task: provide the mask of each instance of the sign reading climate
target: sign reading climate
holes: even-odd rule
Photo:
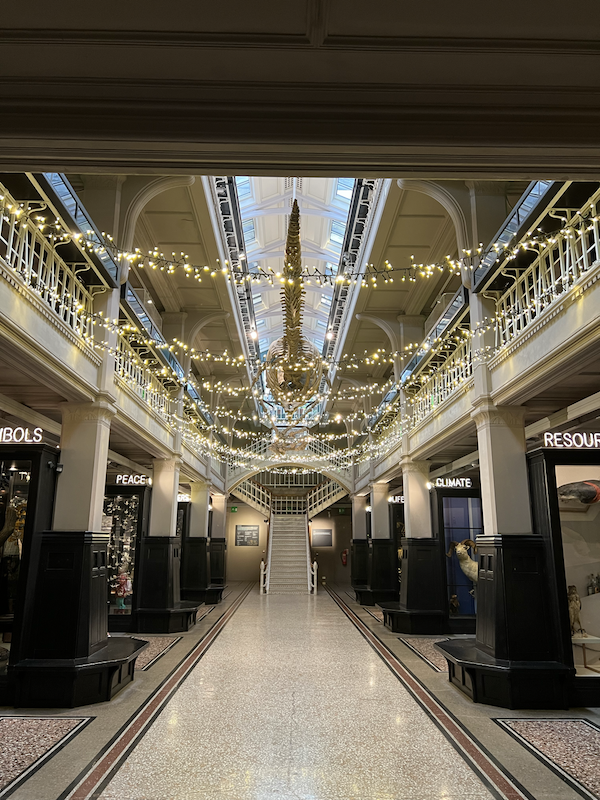
[[[0,429],[0,443],[13,443],[20,444],[41,443],[43,438],[43,429],[39,427],[32,429],[21,427],[5,427]]]
[[[544,432],[544,446],[547,447],[559,448],[592,449],[600,448],[600,433],[567,432],[561,433]]]
[[[461,477],[445,478],[437,477],[433,483],[428,484],[429,488],[472,488],[473,484],[472,479],[468,477]]]

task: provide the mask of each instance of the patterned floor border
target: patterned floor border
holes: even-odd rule
[[[212,605],[207,607],[202,608],[202,611],[199,610],[196,615],[196,621],[195,619],[196,624],[203,620],[206,616],[214,610],[215,606]]]
[[[398,639],[424,661],[433,669],[439,673],[447,671],[447,663],[445,659],[443,668],[432,662],[414,643],[416,638],[410,638],[398,637]],[[427,638],[423,637],[423,641],[432,642],[436,642],[449,641],[448,637],[437,637]]]
[[[575,791],[584,797],[593,800],[600,798],[600,790],[595,792],[578,779],[574,774],[563,767],[524,736],[510,726],[515,723],[551,723],[560,726],[565,723],[577,723],[590,728],[600,735],[600,728],[590,720],[578,718],[563,718],[559,719],[553,718],[495,718],[494,721],[513,738],[526,748],[537,758],[556,774]],[[600,760],[598,760],[596,774],[600,771]]]
[[[17,774],[10,782],[0,789],[0,798],[6,798],[27,780],[79,733],[95,718],[93,717],[73,717],[49,715],[45,716],[13,715],[0,715],[0,720],[30,720],[37,721],[58,720],[62,721],[67,720],[76,720],[80,722],[64,735],[47,750],[41,755]]]
[[[335,591],[327,587],[327,591],[333,600],[359,631],[384,662],[471,768],[479,777],[495,798],[502,800],[537,800],[522,785],[499,764],[490,752],[472,736],[470,732],[446,709],[367,626]]]
[[[223,629],[254,587],[256,583],[251,583],[242,589],[238,596],[188,654],[113,738],[97,755],[68,788],[56,800],[92,800],[98,797],[104,788],[147,731],[181,684],[215,641]]]
[[[177,643],[184,637],[179,636],[177,637],[159,637],[162,638],[171,638],[171,642],[161,650],[147,663],[143,667],[139,668],[141,671],[145,671],[149,669]],[[150,638],[136,635],[134,638],[142,639],[151,643],[152,639]],[[137,664],[136,660],[136,669],[138,669]]]

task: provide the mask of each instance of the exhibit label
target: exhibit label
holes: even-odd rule
[[[38,427],[31,430],[29,428],[19,427],[12,428],[8,427],[0,428],[0,443],[13,443],[18,444],[41,443],[43,438],[43,429]]]
[[[600,448],[600,433],[566,432],[559,432],[555,433],[549,432],[544,432],[544,446],[547,447],[573,449],[595,449]]]

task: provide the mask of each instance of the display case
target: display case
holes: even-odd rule
[[[576,450],[543,448],[529,455],[534,526],[545,539],[550,586],[552,590],[551,611],[554,621],[555,635],[561,646],[562,661],[576,670],[571,697],[571,704],[596,705],[600,704],[600,451],[594,448]]]
[[[475,542],[477,537],[483,533],[482,522],[482,510],[480,493],[473,479],[469,479],[471,488],[459,489],[453,487],[437,486],[431,491],[432,507],[432,525],[434,537],[438,540],[440,547],[440,556],[443,564],[442,573],[445,584],[443,588],[448,616],[447,631],[454,633],[473,633],[475,629],[477,580],[473,580],[468,573],[478,574],[478,559]]]
[[[36,534],[51,527],[56,483],[56,468],[59,454],[56,448],[48,445],[38,444],[0,445],[0,633],[2,640],[0,647],[0,673],[6,669],[9,657],[12,663],[17,654],[19,643],[19,628],[21,624],[32,538]]]
[[[106,489],[103,509],[102,532],[109,534],[107,576],[110,631],[134,631],[134,623],[132,618],[137,607],[136,576],[136,566],[141,537],[147,534],[150,504],[150,486],[132,486],[108,485]]]

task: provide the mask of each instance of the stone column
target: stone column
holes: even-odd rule
[[[208,483],[203,481],[198,481],[191,484],[190,522],[189,531],[190,537],[208,537],[209,512],[210,500],[210,487]]]
[[[388,498],[389,492],[387,483],[376,483],[370,485],[371,499],[371,535],[372,539],[390,539],[390,528],[389,505]]]
[[[432,538],[432,531],[429,486],[428,487],[430,463],[426,461],[414,461],[408,457],[404,457],[401,462],[403,479],[403,486],[405,513],[405,526],[406,538],[415,539]]]
[[[154,459],[153,464],[152,494],[149,536],[174,536],[176,528],[177,500],[180,468],[180,458],[171,458],[169,459]]]
[[[226,536],[226,521],[227,499],[227,495],[223,494],[212,494],[212,515],[211,538],[222,539],[224,540]]]
[[[477,426],[484,535],[507,534],[530,534],[532,530],[526,459],[526,444],[524,430],[524,416],[526,410],[522,407],[496,407],[490,402],[484,401],[473,410],[472,416]]]
[[[210,568],[210,541],[208,533],[210,494],[209,484],[203,481],[191,483],[191,502],[189,508],[190,517],[189,526],[189,536],[182,541],[181,595],[184,600],[204,601],[206,592],[211,583]]]
[[[138,607],[136,613],[136,624],[138,632],[159,633],[169,633],[188,630],[195,622],[195,615],[199,602],[181,601],[181,539],[175,535],[180,464],[178,456],[167,459],[155,459],[153,463],[153,478],[149,535],[141,540],[140,557],[138,563]]]
[[[368,580],[368,546],[366,520],[366,516],[367,496],[352,495],[352,529],[351,552],[351,584],[353,588],[362,587],[366,587]]]
[[[472,413],[478,436],[484,534],[478,537],[477,624],[476,639],[453,640],[439,646],[448,660],[450,679],[475,701],[512,708],[568,708],[570,684],[574,670],[570,664],[561,663],[562,653],[557,643],[557,624],[553,609],[554,599],[551,576],[552,544],[532,532],[524,430],[524,409],[520,407],[497,407],[487,398],[479,398]],[[495,661],[493,678],[490,677],[490,655]]]
[[[444,600],[445,586],[439,539],[433,538],[431,510],[431,498],[428,484],[430,464],[426,461],[415,461],[404,455],[401,464],[402,468],[405,515],[405,536],[402,540],[402,571],[399,609],[389,613],[389,627],[396,632],[420,634],[439,634],[443,632],[447,613],[447,605]]]
[[[368,541],[367,588],[355,587],[355,591],[358,601],[366,605],[397,601],[398,597],[398,564],[395,540],[391,537],[390,514],[388,497],[389,493],[387,483],[375,483],[370,485],[371,495],[371,537]]]
[[[62,405],[61,456],[63,471],[58,478],[53,529],[59,531],[101,531],[111,421],[117,410],[106,400],[86,403],[67,403]]]

